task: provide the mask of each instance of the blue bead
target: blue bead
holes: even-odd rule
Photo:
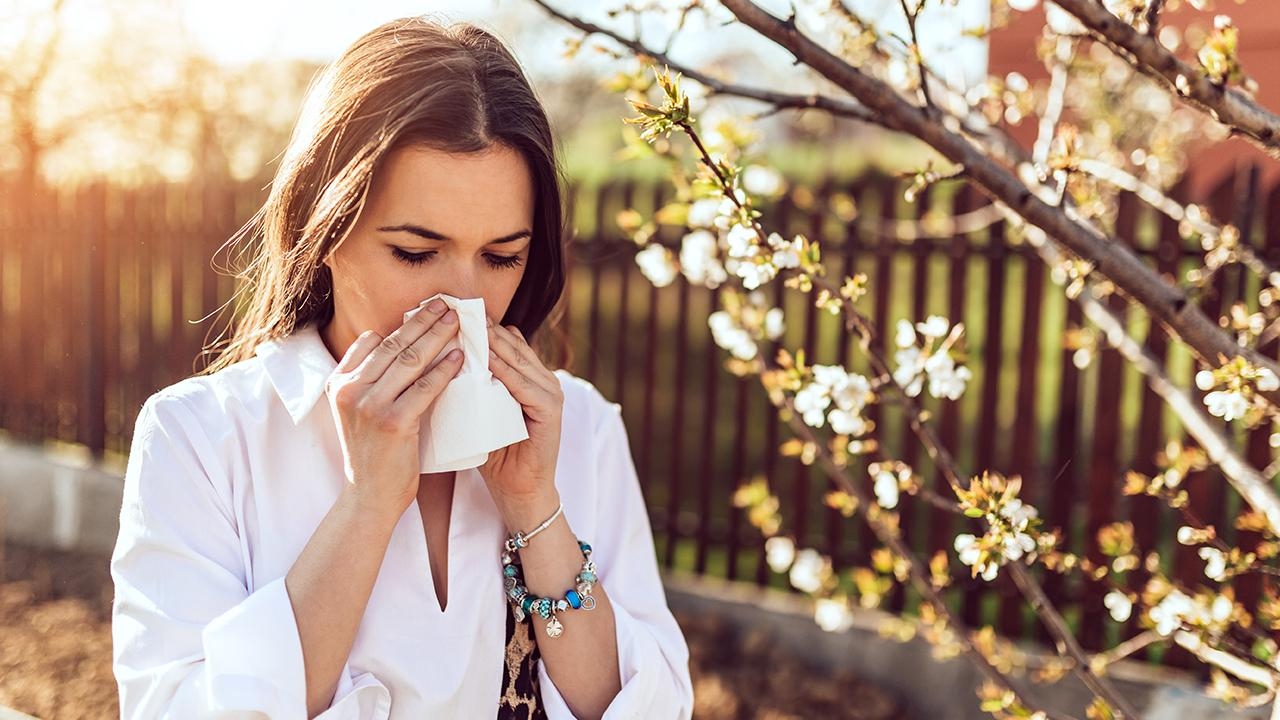
[[[581,550],[585,553],[589,553],[591,551],[591,547],[588,543],[580,541],[579,545]]]
[[[594,572],[584,571],[578,576],[583,580],[590,582],[595,582],[597,578]]]
[[[581,598],[576,590],[569,590],[566,594],[566,600],[568,601],[572,608],[577,609],[581,607]]]
[[[517,570],[514,565],[509,564],[504,567],[503,572],[506,577],[515,577],[517,573]]]

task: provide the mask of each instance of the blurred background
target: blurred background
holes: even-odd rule
[[[116,712],[109,637],[110,578],[106,576],[122,473],[136,415],[145,397],[206,365],[206,346],[225,334],[236,281],[225,243],[260,206],[311,78],[361,33],[391,18],[427,13],[484,24],[509,42],[547,105],[572,189],[572,272],[562,327],[574,347],[571,369],[622,405],[673,600],[692,642],[699,717],[896,717],[901,707],[894,693],[815,658],[804,630],[792,628],[791,643],[772,643],[765,627],[742,631],[742,616],[679,583],[688,577],[721,583],[712,594],[751,607],[790,588],[785,578],[770,572],[761,537],[730,501],[736,488],[758,473],[787,501],[786,524],[798,538],[847,564],[869,564],[867,530],[825,505],[823,477],[777,447],[788,438],[757,384],[728,375],[706,327],[715,292],[682,284],[655,289],[636,268],[627,209],[648,217],[674,196],[661,160],[629,159],[622,118],[633,114],[621,97],[601,85],[633,65],[587,49],[567,61],[564,43],[579,36],[530,2],[386,0],[291,3],[269,0],[3,0],[0,4],[0,704],[37,717],[110,717]],[[1126,468],[1152,471],[1157,450],[1176,424],[1134,373],[1079,332],[1082,315],[1050,280],[1048,267],[999,224],[971,233],[899,239],[895,229],[979,209],[986,204],[976,193],[943,182],[913,204],[903,200],[909,177],[933,156],[913,140],[825,116],[779,113],[759,120],[758,178],[771,188],[766,213],[774,228],[820,239],[833,272],[866,272],[873,281],[866,309],[880,327],[937,312],[964,322],[974,385],[958,404],[930,404],[963,468],[995,467],[1023,475],[1025,492],[1054,525],[1092,530],[1131,517],[1144,547],[1159,547],[1193,578],[1200,570],[1171,538],[1177,522],[1151,498],[1121,499],[1116,489]],[[1263,243],[1280,207],[1272,164],[1237,140],[1204,155],[1187,146],[1184,167],[1170,169],[1176,196],[1198,197]],[[1033,49],[1044,17],[1031,12],[986,42],[963,33],[989,21],[987,3],[961,0],[926,38],[928,53],[946,54],[949,80],[966,88],[996,75],[1011,84],[1039,82],[1046,74]],[[694,20],[672,48],[672,55],[725,77],[775,86],[794,82],[790,57],[743,31]],[[787,332],[777,345],[805,348],[810,359],[865,369],[846,330],[777,284],[775,301],[786,309]],[[1012,638],[1044,639],[1003,579],[992,587],[959,581],[947,597],[967,622],[993,624]],[[1199,261],[1199,251],[1133,198],[1122,197],[1119,221],[1145,256],[1170,272]],[[1124,628],[1105,615],[1095,591],[1055,577],[1047,585],[1089,649],[1112,645]],[[1280,49],[1280,23],[1256,1],[1236,11],[1244,65],[1262,70]],[[678,20],[657,9],[638,20],[611,17],[598,3],[563,0],[557,6],[626,33],[664,37]],[[900,417],[889,408],[877,420],[879,442],[930,476]],[[914,519],[903,516],[917,549],[947,549],[951,517]],[[1233,517],[1239,500],[1210,493],[1217,480],[1205,473],[1187,483],[1210,517]],[[762,109],[743,102],[717,99],[701,117],[707,126]],[[1184,352],[1164,348],[1157,333],[1147,341],[1188,382],[1195,368]],[[897,0],[863,0],[861,11],[892,26]],[[1223,272],[1222,307],[1256,288]],[[918,599],[897,591],[884,600],[888,610],[910,609]],[[1035,125],[1006,117],[1016,136],[1030,144]],[[1156,650],[1147,659],[1178,666],[1178,654]],[[676,248],[682,228],[663,226],[659,235]],[[1264,105],[1277,88],[1262,76]],[[1266,433],[1254,450],[1266,465]],[[788,3],[762,3],[784,14]]]

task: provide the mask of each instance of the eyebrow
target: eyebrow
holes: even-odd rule
[[[428,228],[412,224],[402,224],[393,226],[384,226],[376,228],[382,232],[407,232],[429,240],[450,241],[449,237]],[[524,237],[532,237],[532,232],[526,228],[513,233],[490,240],[487,244],[499,244],[513,242]]]

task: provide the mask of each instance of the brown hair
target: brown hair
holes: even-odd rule
[[[521,153],[531,174],[535,195],[533,237],[525,272],[502,323],[516,325],[535,347],[549,345],[539,332],[556,308],[565,284],[563,182],[547,114],[511,52],[491,33],[468,23],[441,25],[423,16],[390,21],[363,35],[314,80],[264,205],[229,243],[258,239],[248,268],[236,274],[250,298],[225,350],[200,374],[211,373],[252,356],[259,343],[288,334],[312,321],[324,324],[333,316],[332,277],[323,261],[347,235],[362,208],[374,173],[389,151],[405,145],[422,145],[446,152],[477,152],[499,143]],[[561,337],[557,355],[568,361]]]

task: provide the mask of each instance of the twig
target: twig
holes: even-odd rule
[[[1181,61],[1153,37],[1141,33],[1109,12],[1098,0],[1055,0],[1055,4],[1072,15],[1084,25],[1092,36],[1123,56],[1132,58],[1134,66],[1145,74],[1158,80],[1172,93],[1250,140],[1273,157],[1280,158],[1280,116],[1256,103],[1237,88],[1216,84],[1197,69]]]
[[[1182,289],[1168,285],[1124,244],[1114,242],[1068,207],[1051,206],[1026,186],[1012,171],[997,164],[979,148],[945,126],[926,117],[924,113],[884,85],[830,53],[802,33],[747,0],[721,0],[742,22],[795,55],[798,59],[858,99],[878,116],[928,143],[954,163],[964,166],[966,175],[991,196],[1002,201],[1030,223],[1044,229],[1078,255],[1088,259],[1121,290],[1146,307],[1149,312],[1183,340],[1205,363],[1217,367],[1222,359],[1243,355],[1250,361],[1280,374],[1280,365],[1251,348],[1242,348],[1195,304]],[[1280,390],[1263,394],[1274,403],[1280,406]],[[1280,512],[1280,497],[1274,502]]]

